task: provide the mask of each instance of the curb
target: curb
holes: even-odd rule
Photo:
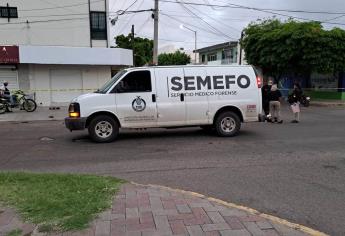
[[[345,103],[336,103],[320,102],[310,102],[310,106],[321,107],[345,107]]]
[[[261,217],[271,221],[305,233],[309,234],[313,236],[328,236],[330,235],[324,233],[305,226],[287,221],[287,220],[271,215],[263,213],[260,212],[254,209],[244,206],[231,203],[218,199],[212,197],[208,197],[202,194],[190,191],[183,190],[179,189],[175,189],[168,187],[158,185],[148,184],[146,185],[133,182],[129,182],[132,184],[136,186],[148,187],[152,187],[161,189],[175,192],[188,195],[205,199],[209,200],[209,201],[223,205],[227,207],[230,207],[247,212],[251,214],[254,214]]]

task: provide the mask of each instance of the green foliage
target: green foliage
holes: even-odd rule
[[[153,51],[153,40],[147,39],[148,38],[135,37],[134,40],[135,65],[136,66],[143,66],[143,65],[152,63]],[[117,36],[115,39],[118,48],[132,49],[132,43],[131,34],[127,35],[129,36],[121,35]]]
[[[78,230],[87,227],[89,222],[95,217],[95,214],[99,213],[111,206],[111,199],[116,192],[123,181],[109,177],[101,177],[86,175],[41,174],[21,173],[6,173],[0,173],[0,201],[17,209],[24,219],[36,224],[40,225],[39,230],[47,232],[52,231],[59,231]]]
[[[289,19],[287,22],[282,22],[276,19],[270,19],[252,23],[244,30],[244,35],[241,44],[245,52],[245,56],[248,63],[261,67],[266,74],[278,76],[284,73],[295,73],[303,75],[313,72],[333,72],[340,71],[345,69],[345,31],[338,28],[331,30],[324,30],[322,26],[319,22],[297,22]]]
[[[185,65],[189,63],[191,59],[190,56],[183,52],[177,51],[173,53],[164,53],[159,55],[158,58],[158,64],[161,65]]]
[[[13,230],[7,233],[6,236],[18,236],[22,235],[22,230],[20,229],[17,229]]]

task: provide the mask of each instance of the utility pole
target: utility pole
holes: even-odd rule
[[[155,1],[154,8],[154,38],[153,55],[153,64],[156,65],[158,64],[158,24],[159,6],[159,0],[153,0]]]
[[[194,55],[195,59],[194,64],[197,64],[197,51],[196,53],[197,47],[197,33],[198,32],[194,31],[195,37],[195,46]]]
[[[241,38],[239,44],[240,53],[239,51],[240,54],[239,55],[239,65],[243,64],[242,63],[242,50],[241,43],[244,36],[244,33],[242,29],[241,34]]]
[[[135,68],[135,48],[134,50],[135,46],[134,48],[135,42],[134,43],[135,38],[134,25],[132,25],[131,32],[131,42],[132,46],[133,60],[133,65]]]

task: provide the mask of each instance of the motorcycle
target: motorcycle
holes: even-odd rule
[[[301,104],[305,107],[309,107],[310,103],[310,97],[303,94],[301,97]]]
[[[15,95],[14,103],[15,104],[11,105],[8,99],[4,98],[0,98],[0,114],[2,114],[6,112],[7,111],[12,111],[12,108],[19,108],[24,110],[28,112],[32,112],[36,110],[37,106],[36,102],[32,99],[27,97],[29,96],[22,92],[24,91],[18,90],[13,93],[14,97]]]
[[[300,103],[301,104],[305,107],[309,107],[311,98],[310,97],[305,95],[306,94],[302,94],[301,96]],[[294,99],[293,99],[292,95],[289,95],[287,100],[289,104],[293,104],[294,103]]]

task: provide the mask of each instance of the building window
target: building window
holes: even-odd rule
[[[106,13],[104,12],[90,12],[90,16],[91,34],[91,39],[100,40],[107,40],[107,36],[106,17]]]
[[[202,62],[205,62],[205,55],[203,53],[202,58]]]
[[[11,7],[5,6],[1,6],[0,9],[0,17],[3,18],[18,18],[18,16],[17,7]]]
[[[222,59],[229,59],[232,57],[232,53],[231,50],[227,49],[226,49],[222,51]]]
[[[217,54],[209,54],[208,57],[208,61],[217,61]]]

